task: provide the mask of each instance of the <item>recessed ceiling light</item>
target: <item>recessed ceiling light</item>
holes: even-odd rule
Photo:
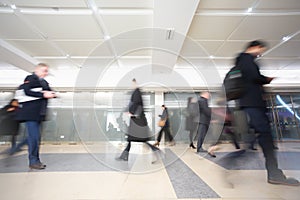
[[[15,4],[13,4],[9,6],[14,10],[18,9],[17,8]]]
[[[287,41],[292,38],[289,36],[285,36],[281,39],[284,41]]]
[[[104,38],[104,40],[109,40],[111,37],[109,35],[105,35]]]
[[[252,12],[253,10],[252,6],[251,8],[250,6],[247,10],[248,13]]]

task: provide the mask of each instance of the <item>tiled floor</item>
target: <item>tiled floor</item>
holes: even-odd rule
[[[242,153],[238,152],[229,144],[223,144],[216,154],[218,158],[210,158],[204,153],[198,155],[191,149],[187,148],[187,144],[176,144],[176,146],[161,146],[162,152],[158,161],[152,164],[156,157],[143,143],[133,143],[128,162],[115,160],[126,144],[121,144],[117,142],[81,144],[74,145],[64,144],[59,145],[47,144],[41,145],[41,160],[47,164],[47,168],[41,171],[28,169],[27,162],[27,152],[23,151],[13,156],[0,155],[0,200],[53,200],[60,199],[64,200],[129,199],[166,199],[170,200],[174,199],[245,200],[300,200],[300,187],[293,187],[267,184],[263,156],[260,151],[247,151]],[[300,152],[299,143],[285,143],[279,144],[278,157],[280,166],[284,171],[286,175],[300,179]],[[7,146],[2,145],[0,151],[6,150]]]

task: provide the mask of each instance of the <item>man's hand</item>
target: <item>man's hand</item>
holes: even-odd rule
[[[43,97],[48,99],[52,98],[55,98],[56,96],[55,92],[51,91],[44,91],[43,93]]]

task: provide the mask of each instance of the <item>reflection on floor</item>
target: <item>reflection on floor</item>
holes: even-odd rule
[[[57,145],[45,144],[41,146],[41,160],[48,165],[46,169],[41,171],[28,169],[28,162],[26,150],[12,156],[0,154],[0,200],[7,200],[64,199],[165,199],[208,199],[212,200],[219,199],[231,200],[270,199],[274,200],[284,199],[299,200],[300,187],[292,187],[267,184],[266,179],[266,172],[264,168],[264,159],[261,151],[237,151],[229,144],[224,144],[216,154],[217,158],[211,158],[205,153],[196,154],[192,149],[187,148],[188,144],[178,144],[172,147],[166,146],[161,147],[162,153],[158,154],[152,152],[142,143],[133,143],[128,162],[115,160],[126,144],[115,142],[70,145],[66,144]],[[277,153],[280,167],[285,171],[286,175],[300,179],[300,154],[299,143],[284,143],[279,145]],[[4,151],[7,146],[1,145],[0,151]]]

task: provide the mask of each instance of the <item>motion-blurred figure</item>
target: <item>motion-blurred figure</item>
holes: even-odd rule
[[[24,94],[28,97],[22,102],[20,102],[20,107],[16,115],[16,119],[25,123],[27,131],[27,137],[29,160],[29,167],[32,169],[43,169],[47,166],[40,161],[39,153],[40,133],[40,127],[41,123],[45,118],[47,109],[47,105],[48,99],[57,97],[56,95],[49,86],[48,82],[44,79],[48,74],[48,65],[41,63],[36,66],[33,74],[26,77],[26,81],[23,86]]]
[[[168,109],[165,105],[162,105],[161,107],[163,111],[164,112],[160,115],[159,116],[161,121],[164,121],[164,125],[162,126],[160,131],[159,131],[157,139],[154,145],[155,146],[159,146],[161,139],[163,131],[169,139],[170,141],[170,146],[174,146],[175,144],[175,142],[173,136],[171,135],[170,128],[169,116]]]
[[[272,78],[261,75],[258,64],[254,60],[261,55],[266,49],[266,44],[262,41],[255,40],[251,42],[247,45],[246,50],[239,55],[236,59],[236,66],[239,65],[241,66],[242,74],[246,84],[246,93],[239,99],[239,103],[240,107],[244,110],[250,119],[250,126],[254,128],[255,132],[258,133],[258,142],[262,149],[266,162],[265,161],[268,177],[268,182],[272,184],[278,184],[289,185],[293,186],[300,185],[299,181],[293,178],[286,178],[282,171],[278,168],[278,164],[277,159],[274,152],[273,140],[271,132],[271,129],[266,111],[267,112],[266,103],[263,97],[264,94],[263,85],[268,84],[274,79]]]
[[[189,97],[187,103],[186,113],[185,126],[185,131],[186,129],[189,133],[189,143],[190,141],[189,147],[193,149],[197,149],[196,148],[193,143],[194,137],[195,137],[194,135],[197,128],[197,123],[194,122],[194,118],[195,116],[193,114],[193,110],[197,108],[197,103],[195,98],[191,97]]]
[[[153,152],[158,153],[159,149],[148,142],[150,139],[150,131],[148,125],[147,120],[145,116],[143,104],[142,95],[140,90],[137,85],[137,83],[135,79],[132,80],[134,90],[132,94],[130,100],[129,107],[130,123],[128,129],[127,141],[128,141],[127,147],[125,148],[121,154],[117,159],[117,160],[121,160],[128,161],[129,153],[129,152],[131,148],[131,142],[141,142],[145,143],[150,147]],[[153,161],[154,162],[157,160]]]
[[[16,110],[17,112],[19,104],[18,101],[16,99],[12,99],[9,103],[0,110],[0,135],[10,135],[11,137],[11,149],[10,148],[7,152],[10,153],[11,150],[12,149],[15,147],[16,143],[16,138],[18,134],[19,128],[19,122],[15,120]]]
[[[199,124],[197,132],[198,137],[197,148],[197,152],[206,152],[202,147],[202,145],[204,141],[204,139],[207,133],[211,118],[211,109],[208,105],[208,100],[210,97],[210,93],[207,91],[205,91],[200,93],[200,98],[198,99],[198,103],[199,109],[195,111],[199,111],[196,118],[195,117],[195,122],[197,122]]]

